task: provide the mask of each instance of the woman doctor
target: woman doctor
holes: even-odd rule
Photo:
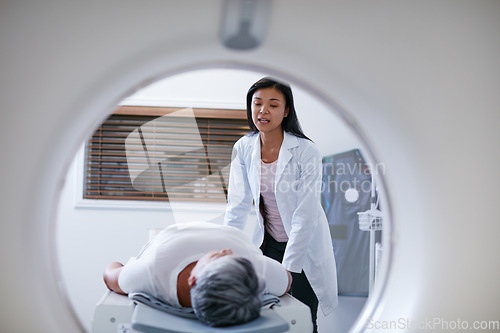
[[[264,254],[281,262],[286,269],[292,273],[293,281],[290,293],[310,307],[315,333],[317,329],[316,324],[318,301],[325,315],[329,314],[337,304],[337,283],[335,262],[327,219],[320,202],[322,171],[322,157],[314,143],[303,134],[296,115],[291,88],[287,85],[270,78],[263,78],[252,85],[247,94],[247,116],[249,125],[253,132],[239,139],[234,145],[230,173],[228,192],[228,203],[225,216],[225,224],[243,229],[253,204],[257,215],[257,225],[253,237],[254,244],[261,247]]]

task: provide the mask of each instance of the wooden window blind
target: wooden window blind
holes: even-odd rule
[[[84,191],[83,197],[87,199],[178,201],[213,202],[226,202],[232,146],[239,138],[249,132],[245,110],[183,109],[156,107],[143,107],[121,106],[97,129],[88,142],[86,147]]]

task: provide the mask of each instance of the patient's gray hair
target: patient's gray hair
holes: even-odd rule
[[[259,316],[262,303],[262,294],[264,287],[264,282],[259,279],[251,262],[244,258],[232,256],[225,256],[214,261],[203,268],[198,275],[195,284],[191,290],[191,300],[193,308],[199,320],[208,325],[213,326],[224,326],[240,324],[253,320]]]

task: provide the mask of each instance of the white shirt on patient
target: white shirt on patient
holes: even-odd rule
[[[265,281],[266,287],[265,291],[277,295],[281,295],[285,293],[288,283],[288,276],[284,267],[278,262],[262,255],[262,253],[242,231],[233,227],[201,222],[196,222],[169,226],[163,230],[143,248],[137,257],[130,260],[124,266],[119,277],[120,288],[126,293],[143,292],[167,302],[172,305],[181,307],[177,295],[177,282],[178,274],[189,264],[199,259],[208,252],[214,250],[231,249],[234,255],[246,258],[251,262],[260,278]]]

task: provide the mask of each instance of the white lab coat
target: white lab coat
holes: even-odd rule
[[[337,304],[337,283],[336,268],[331,238],[326,216],[322,208],[320,199],[322,182],[322,157],[315,144],[306,139],[299,138],[284,131],[284,136],[277,163],[275,182],[275,192],[278,209],[286,232],[289,238],[282,263],[287,270],[298,273],[304,271],[317,297],[324,314],[330,313]],[[265,230],[263,219],[259,209],[260,201],[261,157],[260,133],[243,136],[234,144],[228,192],[228,202],[224,223],[243,229],[253,204],[257,216],[257,224],[253,237],[253,243],[258,246],[262,244]]]

